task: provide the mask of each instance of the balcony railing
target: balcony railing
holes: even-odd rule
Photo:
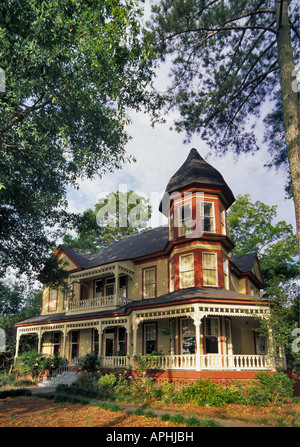
[[[98,308],[103,308],[115,306],[124,306],[127,302],[127,298],[123,296],[114,294],[115,295],[104,296],[86,299],[78,301],[69,301],[68,311],[76,310],[80,310]]]

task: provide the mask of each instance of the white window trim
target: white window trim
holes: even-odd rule
[[[179,257],[179,275],[180,289],[188,288],[190,287],[194,287],[195,285],[195,280],[194,261],[194,253],[186,253],[180,256]],[[193,271],[193,280],[192,284],[184,287],[183,285],[182,287],[182,278],[181,274],[186,272],[188,271]],[[189,270],[182,271],[181,266],[181,259],[187,256],[192,256],[192,268]]]
[[[215,203],[212,201],[205,200],[201,202],[200,209],[200,213],[202,232],[205,233],[216,233],[216,228],[215,209]],[[210,203],[212,206],[212,216],[210,216],[213,220],[213,231],[204,231],[204,227],[203,222],[205,216],[204,213],[204,204],[206,203]]]
[[[227,290],[229,290],[229,264],[228,259],[223,256],[223,266],[224,284],[224,288]],[[224,263],[225,261],[225,266],[226,272],[224,269]]]
[[[203,286],[206,287],[217,287],[219,286],[218,281],[218,266],[217,257],[217,253],[213,252],[202,252],[202,268]],[[215,259],[215,263],[216,279],[216,284],[210,285],[204,284],[204,254],[214,255]]]
[[[177,208],[177,218],[178,226],[177,224],[178,232],[178,237],[186,236],[187,235],[193,232],[193,225],[194,227],[193,217],[192,212],[193,214],[192,199],[190,199],[186,201],[181,203]],[[187,219],[182,220],[181,217],[181,210],[184,206],[188,206],[187,205],[190,207],[191,215],[190,220],[191,218],[192,226],[190,227],[185,227],[185,220],[189,220]]]
[[[173,292],[175,289],[175,279],[174,262],[174,258],[169,264],[169,270],[170,292]],[[172,269],[173,271],[173,276],[171,276],[172,274]]]

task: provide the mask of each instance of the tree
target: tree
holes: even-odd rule
[[[175,122],[175,130],[185,131],[188,139],[196,132],[218,153],[224,155],[230,148],[237,154],[244,152],[254,152],[260,148],[255,132],[261,123],[259,119],[262,105],[268,101],[270,110],[265,119],[265,141],[269,146],[269,151],[273,158],[270,165],[289,167],[296,216],[298,244],[300,249],[300,174],[299,89],[297,83],[296,59],[300,36],[297,26],[299,22],[299,3],[289,0],[161,0],[152,7],[152,22],[145,36],[156,48],[156,58],[161,61],[170,60],[172,83],[165,96],[165,103],[171,109],[178,109],[180,116]]]
[[[228,235],[235,245],[234,250],[230,253],[234,256],[255,252],[258,254],[263,277],[267,287],[282,283],[299,278],[300,272],[300,268],[296,237],[293,231],[292,225],[288,224],[284,221],[273,223],[277,216],[277,206],[269,206],[259,201],[252,203],[250,199],[250,194],[237,196],[235,203],[233,204],[227,214]]]
[[[289,368],[300,368],[300,356],[291,349],[293,338],[292,334],[295,324],[299,326],[299,309],[300,289],[299,285],[300,269],[296,237],[293,233],[293,228],[284,221],[275,222],[277,215],[276,206],[268,206],[259,201],[252,203],[248,194],[238,196],[235,203],[231,207],[227,214],[228,234],[236,246],[231,252],[232,256],[245,254],[251,252],[257,252],[265,284],[265,288],[262,295],[273,303],[270,319],[261,321],[261,333],[266,335],[271,327],[275,346],[284,346]]]
[[[101,200],[95,205],[94,210],[88,209],[79,217],[74,228],[77,234],[75,237],[68,233],[63,237],[63,244],[81,253],[90,254],[99,251],[103,248],[123,238],[147,229],[148,222],[151,215],[151,208],[147,199],[138,195],[132,191],[124,192],[117,191],[109,194]]]
[[[0,281],[0,328],[4,329],[6,337],[7,352],[14,354],[15,347],[16,333],[15,323],[35,316],[41,313],[42,297],[42,290],[38,289],[33,289],[27,284],[19,281],[11,282]],[[22,345],[35,346],[36,342],[36,336],[29,335],[26,340],[22,340]]]
[[[20,272],[38,271],[48,255],[57,234],[54,230],[65,229],[74,216],[66,212],[66,186],[78,187],[78,179],[92,178],[121,167],[125,160],[125,146],[130,138],[125,128],[129,122],[127,111],[131,108],[138,110],[151,108],[151,94],[145,89],[151,78],[151,69],[147,59],[148,49],[144,47],[140,35],[140,9],[133,0],[101,0],[94,2],[87,0],[50,0],[46,2],[38,0],[2,0],[0,7],[0,67],[5,73],[5,91],[0,91],[0,270],[4,272],[7,266],[18,268]]]

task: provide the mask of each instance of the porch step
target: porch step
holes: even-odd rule
[[[38,386],[43,387],[56,387],[57,385],[64,384],[70,384],[76,381],[78,375],[78,371],[67,371],[62,374],[58,375],[55,377],[51,377],[49,378],[45,377],[43,378],[43,382],[38,384]]]

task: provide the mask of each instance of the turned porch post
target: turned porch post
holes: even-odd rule
[[[204,314],[199,311],[199,305],[196,304],[194,313],[192,317],[194,322],[196,335],[196,371],[200,371],[201,369],[200,364],[200,360],[201,350],[200,333],[201,321],[204,316]]]

